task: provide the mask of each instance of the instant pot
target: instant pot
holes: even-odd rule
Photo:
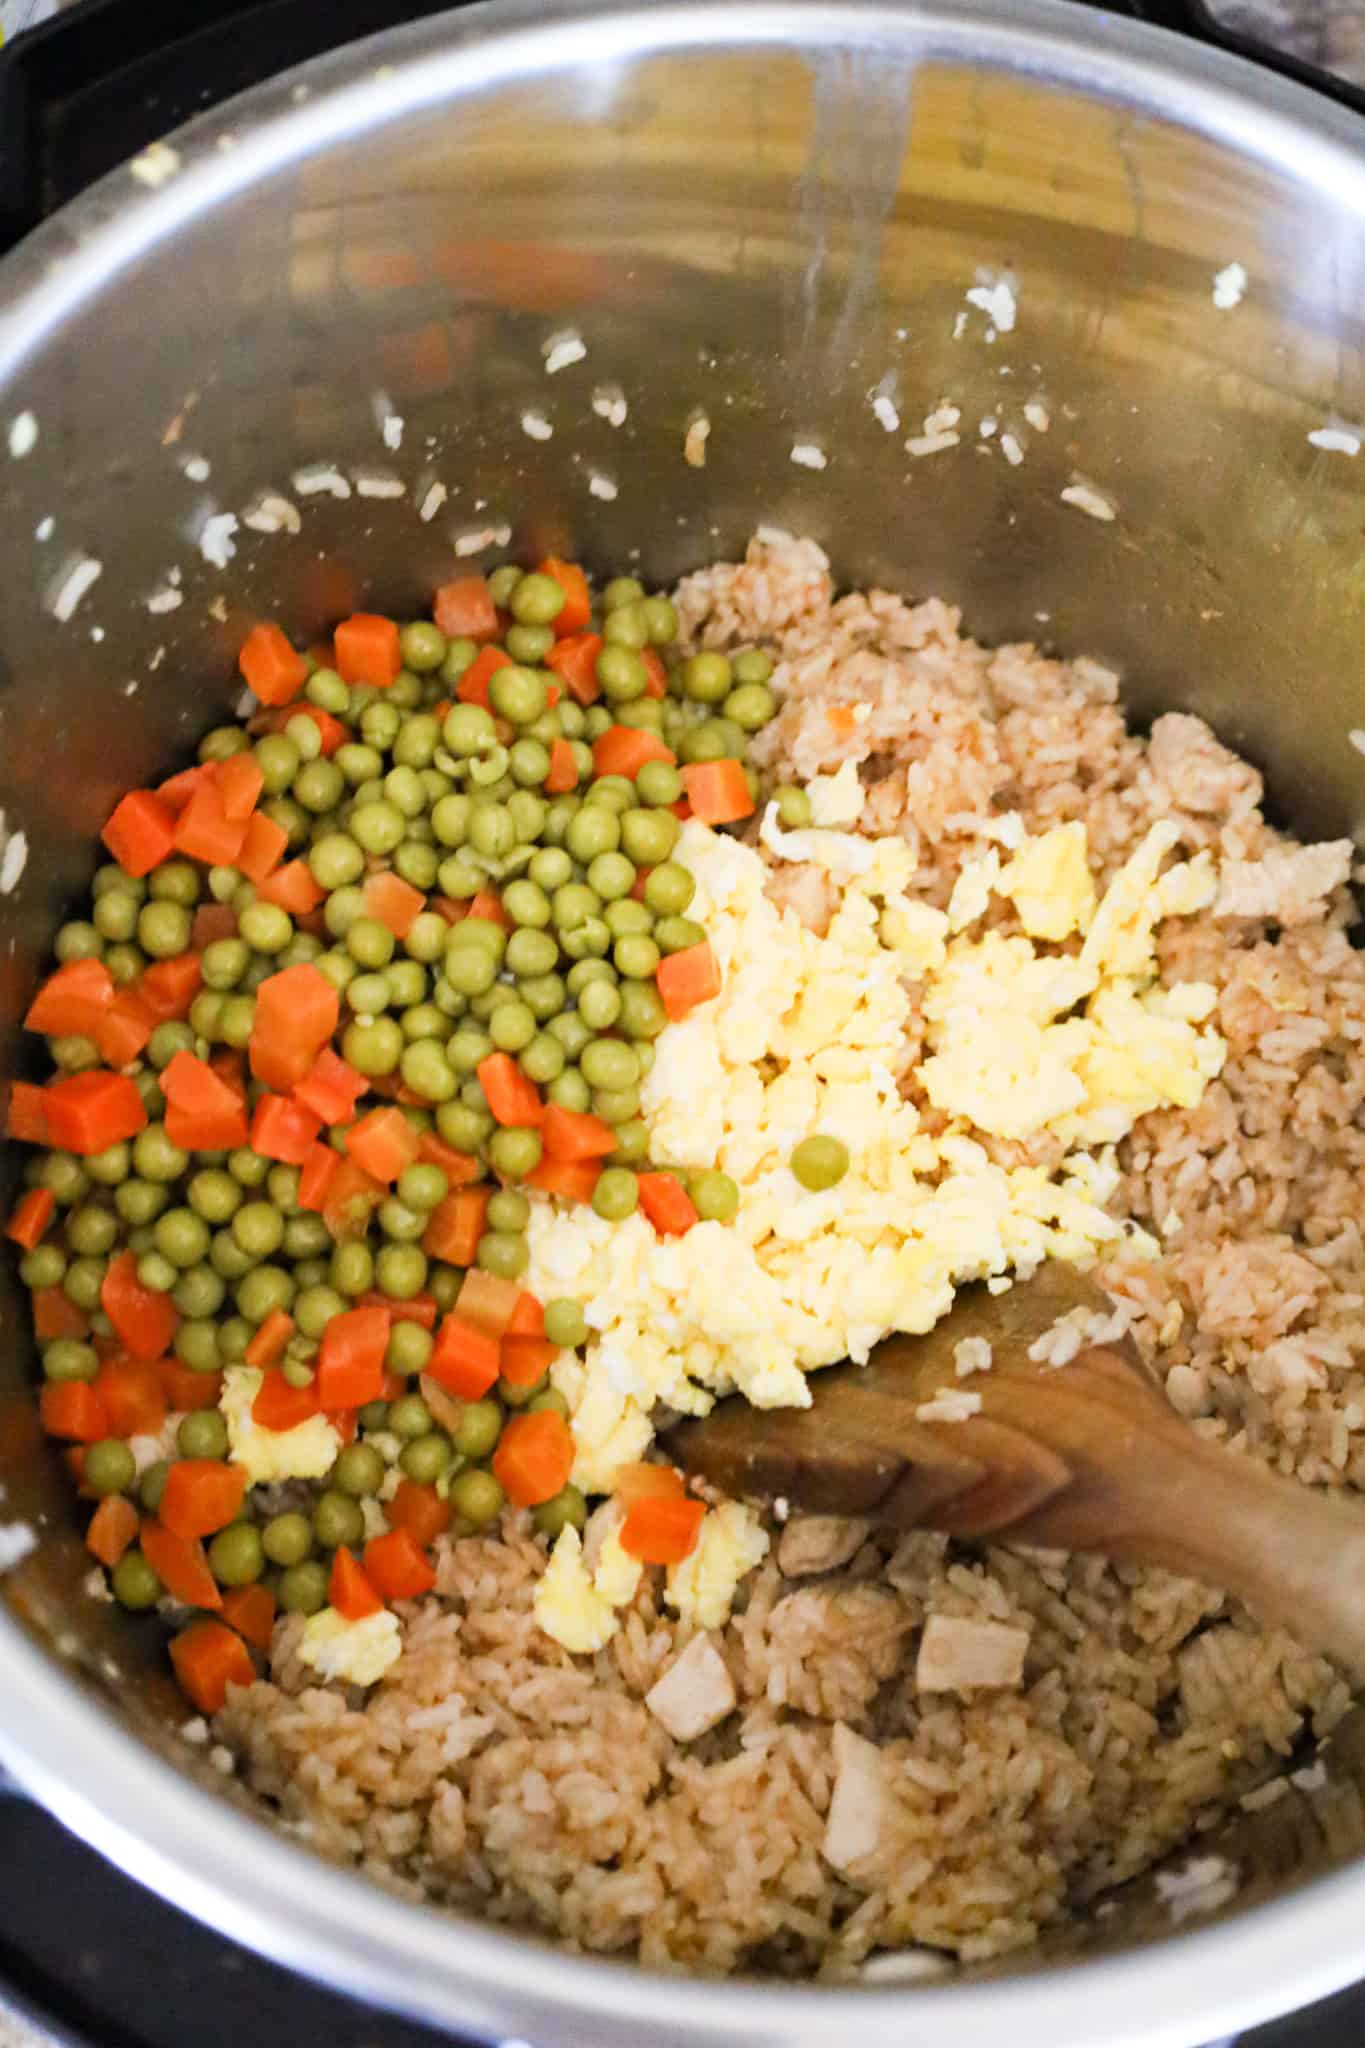
[[[944,594],[983,640],[1027,638],[1116,665],[1138,718],[1189,707],[1264,767],[1283,821],[1316,839],[1365,830],[1365,120],[1352,93],[1164,31],[1210,27],[1171,0],[1139,7],[1146,21],[1051,0],[972,0],[955,7],[842,0],[406,7],[243,5],[152,0],[86,8],[17,44],[0,75],[0,405],[0,1098],[31,1056],[17,1025],[110,806],[232,709],[236,646],[258,615],[280,616],[304,639],[355,606],[413,611],[456,561],[553,551],[639,567],[653,582],[737,549],[761,522],[815,535],[843,581]],[[139,2039],[214,2039],[214,2027],[413,2041],[413,2027],[552,2048],[925,2043],[971,2048],[1195,2048],[1350,1985],[1365,1966],[1365,1715],[1350,1717],[1272,1805],[1239,1815],[1030,1955],[918,1985],[839,1988],[667,1978],[419,1909],[309,1855],[189,1742],[155,1629],[93,1599],[67,1476],[36,1428],[24,1307],[11,1272],[0,1275],[0,1496],[6,1556],[0,1758],[44,1808],[170,1908],[106,1883],[76,1842],[7,1855],[17,1974],[36,1996],[59,1969],[109,2029],[115,1925],[145,1996]],[[919,460],[903,444],[946,405],[970,423],[957,446]],[[308,1978],[402,2019],[318,2003]],[[1237,1881],[1189,1902],[1199,1860]],[[9,1806],[15,1845],[46,1824],[33,1806]],[[66,1910],[38,1926],[37,1901],[51,1888]]]

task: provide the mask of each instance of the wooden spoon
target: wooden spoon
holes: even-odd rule
[[[663,1442],[679,1464],[734,1496],[785,1501],[808,1512],[864,1517],[902,1529],[929,1527],[963,1539],[986,1538],[1098,1553],[1113,1560],[1164,1567],[1238,1596],[1264,1624],[1280,1625],[1365,1678],[1365,1513],[1342,1500],[1319,1494],[1197,1434],[1173,1412],[1130,1338],[1085,1345],[1062,1366],[1029,1357],[1030,1347],[1061,1318],[1077,1308],[1109,1316],[1109,1297],[1076,1270],[1053,1262],[997,1297],[982,1288],[962,1292],[949,1315],[925,1336],[893,1336],[877,1346],[865,1367],[848,1364],[812,1375],[809,1408],[758,1410],[737,1396],[669,1431]],[[924,1408],[946,1390],[979,1397],[979,1408],[961,1420],[938,1420]],[[990,1342],[990,1369],[959,1377],[954,1353],[964,1338]]]

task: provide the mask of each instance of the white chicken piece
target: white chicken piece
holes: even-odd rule
[[[1020,1685],[1030,1638],[1027,1629],[1006,1624],[933,1613],[925,1622],[916,1665],[916,1685],[920,1691],[953,1691],[977,1688],[1012,1689]]]
[[[860,1736],[841,1722],[834,1727],[832,1744],[836,1773],[821,1850],[826,1861],[838,1870],[847,1870],[874,1852],[879,1845],[890,1802],[880,1754],[875,1744]]]
[[[709,1636],[697,1634],[645,1696],[646,1706],[676,1741],[690,1742],[720,1724],[735,1707],[737,1696],[728,1668]]]
[[[784,1528],[778,1544],[777,1559],[779,1568],[786,1577],[802,1577],[836,1570],[851,1560],[867,1537],[872,1525],[862,1518],[827,1515],[808,1515],[791,1519]]]

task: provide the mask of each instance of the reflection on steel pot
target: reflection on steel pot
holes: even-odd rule
[[[307,633],[360,602],[412,610],[451,564],[502,547],[640,561],[653,580],[737,548],[761,521],[814,533],[846,581],[944,593],[983,639],[1036,636],[1116,663],[1140,714],[1187,705],[1268,768],[1289,822],[1320,838],[1365,824],[1360,691],[1365,139],[1349,114],[1157,33],[1031,0],[933,6],[698,4],[644,10],[482,7],[351,49],[229,106],[107,180],[0,266],[0,803],[9,840],[0,918],[5,1076],[21,1070],[17,1024],[52,928],[111,805],[227,706],[235,646],[263,608]],[[39,1545],[8,1577],[0,1753],[56,1811],[152,1886],[300,1969],[434,2020],[556,2044],[828,2042],[1090,2043],[1165,2048],[1211,2038],[1346,1982],[1357,1968],[1359,1731],[1337,1732],[1324,1790],[1295,1792],[1212,1845],[1242,1879],[1238,1902],[1198,1932],[1143,1885],[1026,1967],[867,1991],[680,1981],[577,1957],[416,1908],[321,1864],[195,1776],[169,1685],[137,1624],[80,1598],[84,1560],[62,1474],[30,1417],[19,1299],[6,1294],[0,1468],[7,1512],[36,1522]]]

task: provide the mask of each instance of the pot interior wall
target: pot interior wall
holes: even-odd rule
[[[1365,168],[1315,162],[1248,106],[1242,142],[1141,110],[1142,74],[1078,85],[1042,37],[1012,71],[985,30],[972,63],[913,17],[787,14],[661,53],[634,55],[646,32],[605,15],[576,39],[550,33],[483,66],[462,18],[384,52],[394,69],[333,93],[327,68],[191,130],[160,192],[122,173],[0,271],[0,424],[31,410],[39,439],[25,460],[0,458],[0,806],[30,844],[22,881],[0,905],[0,1073],[30,1071],[17,1023],[59,917],[89,876],[93,838],[119,792],[177,763],[235,700],[234,652],[251,621],[273,615],[303,639],[357,605],[409,612],[451,571],[459,537],[511,529],[479,562],[555,549],[661,581],[742,545],[761,521],[816,535],[845,581],[948,596],[982,638],[1027,638],[1116,664],[1138,716],[1188,706],[1263,765],[1284,818],[1316,836],[1365,826],[1365,762],[1346,736],[1364,723],[1361,465],[1306,438],[1327,421],[1365,414]],[[32,1367],[21,1302],[4,1269],[0,1481],[15,1512],[41,1519],[43,1545],[8,1582],[11,1606],[101,1684],[120,1674],[119,1708],[153,1741],[178,1714],[152,1636],[79,1595],[85,1566],[63,1472],[39,1440],[23,1385]],[[195,541],[210,514],[246,516],[267,488],[297,507],[297,532],[237,527],[232,558],[215,567]],[[959,446],[915,459],[902,444],[944,402],[960,409]],[[103,567],[68,623],[52,616],[53,593],[79,554]],[[1016,324],[967,303],[969,288],[1008,278]],[[565,329],[582,336],[586,359],[549,377],[544,348]],[[1213,275],[1235,260],[1249,276],[1241,305],[1216,308]],[[711,421],[704,468],[683,461],[684,433],[700,413]],[[1311,1860],[1307,1821],[1271,1876],[1302,1875]],[[1106,521],[1061,500],[1078,480],[1104,494]],[[902,424],[890,434],[873,411],[874,392],[891,398]],[[344,480],[308,494],[297,475],[310,466]],[[798,443],[821,450],[822,469],[792,461]],[[629,410],[613,425],[603,393],[620,391]]]

